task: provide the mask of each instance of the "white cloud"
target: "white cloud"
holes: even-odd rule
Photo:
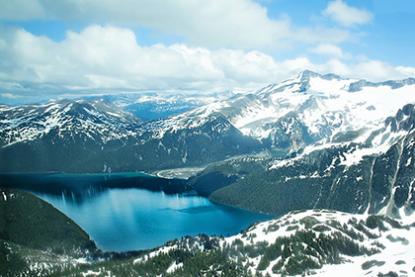
[[[328,4],[327,8],[324,10],[323,14],[329,17],[333,20],[345,26],[349,27],[349,26],[366,24],[372,21],[373,15],[369,11],[350,6],[342,0],[334,0]]]
[[[341,75],[361,79],[366,79],[372,81],[381,81],[397,79],[401,79],[411,77],[415,77],[415,67],[394,66],[382,61],[378,60],[374,60],[366,59],[354,62],[349,64],[342,61],[338,59],[331,59],[325,63],[317,66],[317,70],[321,72],[332,72]]]
[[[383,62],[366,59],[347,63],[335,57],[323,63],[314,63],[305,56],[279,61],[268,55],[258,51],[249,51],[229,49],[210,50],[202,47],[191,47],[184,44],[142,46],[138,43],[134,32],[129,29],[108,26],[92,25],[79,32],[68,32],[64,41],[56,42],[46,37],[34,35],[22,29],[0,29],[0,88],[10,93],[19,92],[28,95],[35,90],[46,91],[50,90],[64,94],[70,91],[91,90],[189,89],[196,90],[215,90],[241,88],[249,88],[256,89],[270,82],[276,82],[292,76],[302,70],[309,69],[324,73],[331,72],[354,77],[381,80],[414,76],[415,68],[402,66],[396,67]],[[29,83],[33,90],[28,89]]]
[[[4,92],[6,93],[0,93],[0,97],[10,99],[16,99],[21,98],[20,96],[9,92]]]
[[[395,69],[398,69],[396,70],[402,74],[415,77],[415,67],[403,66],[399,66]]]
[[[80,32],[68,32],[65,39],[60,42],[55,42],[46,37],[36,36],[22,29],[3,30],[0,40],[0,61],[0,79],[9,81],[57,84],[70,88],[121,88],[134,89],[199,88],[228,87],[268,81],[278,70],[278,65],[273,58],[260,52],[224,49],[214,50],[198,47],[190,47],[183,44],[143,46],[138,44],[134,32],[128,29],[106,26],[92,25]]]
[[[315,47],[316,48],[311,49],[311,52],[322,55],[341,58],[343,56],[343,52],[341,48],[335,45],[331,44],[320,44]]]
[[[287,16],[272,19],[268,14],[266,8],[253,0],[132,0],[91,0],[87,1],[81,0],[0,0],[0,19],[13,20],[29,20],[33,19],[50,20],[66,20],[92,24],[96,23],[132,27],[144,27],[177,37],[188,44],[213,48],[264,49],[286,47],[295,43],[338,43],[348,39],[350,35],[347,31],[335,28],[314,27],[296,27]],[[315,36],[316,31],[320,34]]]

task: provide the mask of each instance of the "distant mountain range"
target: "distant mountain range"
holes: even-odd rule
[[[198,121],[187,120],[184,116],[174,117],[162,120],[144,122],[135,116],[117,106],[102,100],[82,100],[68,101],[64,100],[37,105],[5,106],[0,106],[0,171],[53,171],[88,172],[150,170],[201,164],[224,159],[242,153],[248,153],[261,149],[261,143],[244,135],[221,114],[210,114]]]
[[[163,92],[119,93],[115,95],[113,94],[104,95],[88,96],[80,98],[86,100],[101,100],[114,105],[126,111],[131,113],[144,121],[163,119],[172,116],[206,105],[219,100],[225,100],[236,93],[232,91],[211,92],[173,91],[163,91]]]

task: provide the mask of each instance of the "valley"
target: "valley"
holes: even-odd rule
[[[125,96],[98,97],[51,101],[44,103],[0,107],[0,186],[2,190],[31,195],[67,216],[94,241],[94,251],[82,254],[83,264],[77,262],[78,256],[26,245],[5,235],[1,238],[16,255],[17,263],[40,263],[46,272],[66,276],[120,275],[157,276],[252,276],[278,276],[310,274],[328,276],[340,268],[350,270],[358,276],[410,276],[415,265],[411,255],[414,250],[410,234],[414,227],[413,214],[415,207],[415,93],[415,79],[409,79],[376,83],[309,71],[304,71],[294,77],[277,84],[271,84],[257,91],[231,95],[218,101],[202,99],[183,98],[186,103],[152,96],[135,101]],[[141,103],[148,103],[142,107],[149,118],[139,118]],[[69,263],[55,266],[58,259],[63,259]],[[37,255],[44,257],[44,264],[33,258]],[[159,116],[155,115],[157,103],[161,103]],[[397,260],[387,259],[392,254]]]

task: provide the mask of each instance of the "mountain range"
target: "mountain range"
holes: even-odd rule
[[[224,100],[212,102],[179,114],[156,120],[143,120],[125,109],[125,99],[85,99],[52,101],[44,104],[0,107],[0,171],[7,172],[62,171],[66,172],[143,171],[151,172],[162,169],[210,165],[188,180],[195,190],[217,202],[250,210],[279,215],[298,209],[326,208],[355,213],[378,212],[400,216],[409,213],[415,207],[414,160],[415,79],[374,83],[362,80],[348,79],[332,74],[323,75],[305,70],[294,78],[267,86],[253,93],[235,94]]]
[[[197,103],[194,96],[186,98],[169,96],[164,99],[156,95],[145,95],[127,105],[130,98],[123,96],[94,97],[86,99],[53,101],[36,105],[0,106],[0,156],[9,162],[0,164],[0,171],[43,171],[98,172],[110,167],[114,170],[150,170],[201,165],[238,155],[269,152],[274,157],[285,158],[310,146],[333,144],[358,140],[363,141],[385,121],[387,117],[392,116],[406,104],[415,102],[415,97],[412,91],[415,85],[415,79],[377,83],[343,78],[333,74],[322,75],[309,71],[304,71],[295,78],[276,84],[269,85],[253,93],[232,94],[229,98],[214,102],[212,96],[204,97]],[[157,109],[145,110],[146,102],[159,107],[159,120],[152,115],[150,120],[130,105],[139,107],[147,114],[157,113]],[[175,110],[187,110],[192,105],[197,107],[177,115],[166,113],[165,104],[172,102]],[[182,101],[189,104],[185,107],[176,103]],[[42,159],[42,155],[49,159]]]
[[[186,186],[217,203],[272,215],[275,219],[256,224],[237,235],[229,237],[201,236],[184,238],[169,242],[163,247],[127,256],[120,260],[108,258],[83,264],[76,262],[79,251],[64,269],[54,265],[68,253],[55,253],[43,262],[37,261],[45,273],[71,276],[140,274],[144,276],[253,276],[317,274],[321,276],[333,276],[340,268],[358,276],[410,276],[415,270],[413,257],[414,243],[409,237],[414,228],[413,213],[415,205],[415,78],[377,83],[308,71],[304,71],[293,78],[249,93],[234,94],[215,100],[209,96],[199,100],[169,96],[164,99],[157,95],[146,95],[134,101],[124,96],[102,96],[17,106],[0,105],[0,172],[104,172],[141,171],[153,173],[162,170],[191,168],[192,176],[184,181]],[[0,253],[19,253],[24,257],[33,250],[45,250],[9,238],[6,231],[0,232]],[[10,199],[22,200],[18,192],[1,191],[0,206],[16,205]],[[71,227],[86,245],[95,249],[84,232],[76,227]]]

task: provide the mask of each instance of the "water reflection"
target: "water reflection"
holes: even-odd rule
[[[205,198],[193,195],[184,196],[179,194],[169,195],[162,192],[153,192],[142,189],[109,189],[87,197],[82,196],[83,201],[78,201],[77,195],[63,193],[59,195],[41,193],[39,196],[50,203],[70,217],[89,233],[96,242],[98,246],[105,250],[120,251],[152,248],[161,245],[169,240],[179,238],[186,235],[195,235],[200,233],[222,235],[228,235],[236,233],[257,221],[265,219],[265,216],[259,215],[236,209],[229,208],[214,204]]]
[[[59,196],[63,194],[66,198],[71,197],[73,201],[80,203],[84,200],[95,196],[111,188],[142,188],[153,191],[162,192],[167,194],[190,193],[191,187],[187,185],[186,180],[158,178],[158,177],[139,172],[122,172],[120,173],[99,173],[87,174],[65,173],[27,173],[23,174],[5,173],[0,173],[0,187],[13,188],[28,190],[34,192],[52,194]]]

